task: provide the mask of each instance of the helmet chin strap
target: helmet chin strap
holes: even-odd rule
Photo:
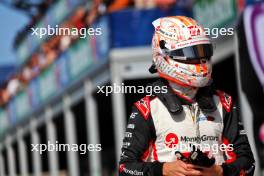
[[[198,88],[190,87],[186,87],[180,86],[180,85],[170,81],[168,81],[170,86],[175,93],[180,96],[190,101],[193,101],[194,97],[195,97],[198,90]]]

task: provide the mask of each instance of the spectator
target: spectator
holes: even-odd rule
[[[157,5],[156,4],[155,0],[135,0],[135,7],[140,9],[145,8],[153,8]]]
[[[1,98],[2,102],[4,105],[7,104],[10,99],[10,96],[7,90],[7,82],[5,82],[1,91]]]
[[[66,50],[70,45],[73,39],[72,38],[70,35],[70,34],[68,35],[63,35],[60,40],[59,47],[59,52],[62,52]],[[72,28],[73,26],[73,24],[69,22],[66,22],[62,24],[61,27],[64,28]]]
[[[43,70],[44,69],[46,65],[46,61],[45,54],[41,51],[38,58],[39,62],[38,60],[39,64],[40,71],[41,70]]]
[[[100,15],[99,12],[99,7],[101,4],[101,0],[94,0],[91,8],[86,16],[85,21],[85,22],[87,26],[92,26],[90,25],[94,22],[98,15]]]
[[[114,0],[110,1],[110,4],[109,1],[110,0],[106,1],[108,0],[104,1],[105,4],[109,4],[108,9],[107,7],[108,11],[108,12],[112,12],[117,11],[124,9],[128,7],[130,7],[134,5],[134,1],[132,0]]]
[[[45,67],[47,67],[54,62],[58,55],[58,51],[50,49],[47,54],[46,57],[46,63]]]
[[[3,94],[3,90],[4,89],[0,88],[0,106],[3,106],[4,105]]]
[[[145,9],[157,7],[164,9],[168,9],[172,7],[174,6],[172,5],[175,5],[177,1],[175,0],[135,0],[135,4],[136,8],[143,8]]]
[[[156,2],[157,7],[164,9],[168,9],[172,7],[172,6],[176,4],[176,0],[155,0]]]
[[[62,52],[66,50],[70,45],[71,44],[71,40],[70,36],[69,36],[65,35],[67,36],[62,36],[61,40],[60,41],[60,51]]]
[[[12,76],[10,80],[8,81],[7,86],[7,90],[10,97],[11,97],[15,96],[19,89],[20,85],[20,83],[17,77],[16,76]]]
[[[29,67],[30,66],[25,66],[22,71],[22,74],[21,78],[22,76],[22,81],[24,84],[28,84],[28,83],[31,79],[32,78],[31,71]]]
[[[37,76],[38,76],[40,72],[39,59],[39,55],[35,53],[34,55],[33,53],[30,63],[30,68],[32,73],[31,74],[31,78],[29,79],[32,79]]]
[[[33,79],[40,74],[41,68],[40,61],[40,57],[41,59],[40,55],[35,53],[36,54],[33,54],[29,63],[22,69],[22,73],[19,76],[19,78],[24,86],[25,85],[27,84]]]
[[[53,63],[56,58],[57,58],[59,51],[59,44],[55,47],[54,43],[49,44],[47,43],[46,43],[42,45],[41,48],[42,53],[39,60],[41,63],[39,64],[41,68],[41,69],[45,69],[47,67],[52,63]],[[55,48],[54,49],[50,48],[49,45],[50,45]]]
[[[85,25],[84,21],[85,15],[86,13],[84,8],[83,7],[79,7],[76,11],[75,13],[71,18],[71,22],[73,23],[74,27],[78,28],[78,30],[85,27]]]
[[[124,9],[128,7],[130,7],[134,5],[134,0],[94,0],[93,3],[92,7],[89,11],[88,16],[87,14],[85,21],[86,19],[86,24],[89,26],[100,16],[105,14],[107,12],[111,13],[112,12]]]

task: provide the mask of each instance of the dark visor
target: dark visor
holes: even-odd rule
[[[213,49],[212,44],[199,44],[201,45],[196,45],[179,49],[170,51],[166,49],[165,48],[165,53],[171,57],[171,58],[176,59],[178,57],[183,57],[187,60],[197,59],[206,58],[210,58],[213,54]]]

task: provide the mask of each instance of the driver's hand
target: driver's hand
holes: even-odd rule
[[[200,176],[202,175],[201,171],[195,169],[195,166],[191,164],[184,163],[184,162],[180,160],[176,160],[178,161],[164,163],[163,168],[163,176]]]
[[[219,165],[213,165],[213,166],[208,168],[206,167],[194,166],[195,169],[199,169],[201,171],[202,175],[203,176],[223,176],[223,170],[221,166]]]

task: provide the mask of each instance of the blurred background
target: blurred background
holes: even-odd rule
[[[145,85],[156,79],[158,75],[152,75],[147,71],[151,63],[151,40],[153,32],[152,21],[162,16],[183,15],[192,17],[207,28],[234,28],[234,35],[220,35],[212,40],[216,48],[212,59],[214,66],[213,76],[216,87],[232,95],[241,107],[241,113],[254,154],[257,160],[257,169],[256,176],[264,175],[264,95],[263,91],[264,81],[264,3],[256,0],[96,0],[0,0],[0,139],[0,176],[31,175],[68,175],[72,176],[101,175],[105,176],[116,175],[123,135],[132,104],[145,94],[112,94],[108,96],[102,93],[98,93],[98,86],[119,85]],[[49,141],[64,144],[102,144],[102,152],[89,152],[82,154],[75,152],[45,152],[41,155],[36,152],[31,152],[32,144],[45,144]],[[93,35],[82,38],[78,36],[63,35],[43,36],[32,35],[32,28],[48,28],[48,25],[52,27],[83,28],[101,28],[102,35]]]

